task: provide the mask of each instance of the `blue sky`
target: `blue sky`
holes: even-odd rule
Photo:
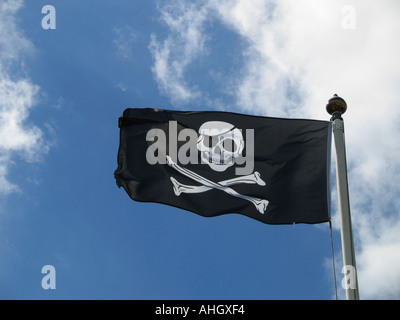
[[[393,178],[399,173],[398,157],[400,153],[398,143],[392,139],[399,131],[396,120],[400,116],[397,92],[400,70],[398,61],[400,8],[396,1],[336,1],[330,0],[272,1],[214,0],[194,1],[82,1],[72,0],[44,1],[0,0],[0,299],[331,299],[335,297],[330,239],[328,225],[269,226],[240,215],[229,215],[207,218],[166,206],[133,202],[115,183],[113,173],[116,168],[119,139],[118,118],[126,107],[149,107],[182,110],[220,110],[270,116],[330,119],[324,107],[335,92],[350,104],[345,118],[350,188],[361,298],[395,299],[400,297],[399,187]],[[335,189],[334,162],[332,158],[332,205],[339,294],[342,299],[340,238]],[[56,29],[44,30],[41,25],[43,5],[52,4],[56,10]],[[43,290],[41,267],[52,264],[56,271],[56,290]]]

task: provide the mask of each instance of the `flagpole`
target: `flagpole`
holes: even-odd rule
[[[335,94],[329,101],[328,105],[326,107],[327,112],[333,116],[331,117],[333,136],[334,134],[336,157],[336,168],[339,209],[341,232],[344,280],[342,283],[346,291],[346,300],[359,300],[359,294],[357,274],[355,254],[351,220],[347,173],[345,142],[344,129],[344,124],[342,116],[347,110],[347,105],[344,99],[340,98]]]

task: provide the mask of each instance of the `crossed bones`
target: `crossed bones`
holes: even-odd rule
[[[174,192],[178,196],[182,193],[201,193],[213,189],[217,189],[225,192],[232,196],[249,201],[254,205],[259,212],[263,214],[269,204],[269,200],[262,199],[240,194],[228,186],[244,183],[249,184],[257,184],[261,186],[265,186],[265,183],[258,172],[245,176],[226,180],[218,182],[214,182],[203,177],[187,169],[181,167],[173,161],[171,157],[167,155],[167,164],[177,171],[193,180],[202,184],[201,186],[195,186],[180,184],[175,178],[171,177],[170,178],[173,184]]]

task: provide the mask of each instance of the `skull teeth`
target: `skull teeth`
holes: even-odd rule
[[[223,159],[217,159],[210,157],[208,159],[209,164],[210,163],[212,163],[218,165],[226,165],[231,163],[230,161]]]

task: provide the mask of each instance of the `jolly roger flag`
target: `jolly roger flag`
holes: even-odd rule
[[[118,167],[114,174],[118,186],[123,188],[133,200],[144,202],[153,202],[170,205],[208,217],[231,213],[242,214],[268,224],[319,223],[330,221],[330,189],[329,176],[331,127],[329,121],[275,118],[245,115],[226,112],[188,112],[143,108],[127,108],[119,119],[120,135],[120,144],[118,154]]]

